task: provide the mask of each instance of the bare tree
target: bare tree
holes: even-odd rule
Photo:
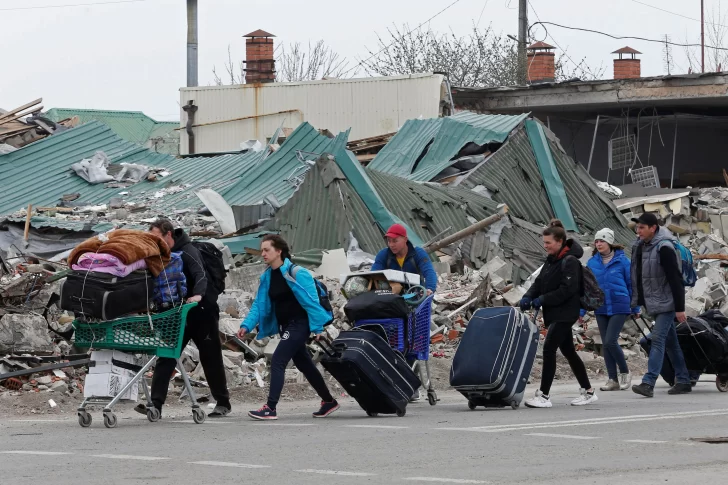
[[[588,65],[585,57],[581,59],[578,63],[569,57],[567,50],[561,52],[555,62],[555,81],[560,82],[578,79],[582,81],[590,81],[602,79],[607,68],[602,64],[597,68],[593,68]]]
[[[322,39],[312,45],[309,41],[307,52],[302,47],[300,42],[292,43],[288,47],[282,46],[276,58],[277,81],[285,82],[315,80],[331,77],[336,78],[344,77],[348,66],[348,61],[326,45]]]
[[[322,39],[313,44],[309,43],[307,49],[303,48],[300,42],[290,44],[287,48],[283,46],[277,47],[275,52],[276,68],[276,82],[288,82],[314,80],[326,78],[342,78],[347,76],[348,61],[325,44]],[[245,65],[244,61],[233,62],[230,45],[228,47],[228,59],[224,65],[225,74],[218,74],[217,69],[213,67],[213,80],[216,85],[241,84],[245,83]]]
[[[720,2],[708,13],[705,25],[706,41],[706,46],[705,67],[706,71],[721,71],[728,66],[728,50],[715,49],[710,47],[718,47],[723,48],[728,47],[728,12],[721,12]],[[685,47],[684,49],[690,72],[701,72],[701,56],[699,47]],[[695,44],[695,41],[690,41],[686,33],[686,44]],[[700,43],[699,37],[696,43]]]
[[[412,31],[405,25],[388,30],[388,36],[384,39],[378,35],[378,47],[375,51],[368,49],[369,56],[360,63],[368,74],[386,76],[439,71],[447,72],[453,84],[466,87],[482,87],[502,85],[513,85],[517,83],[517,53],[515,44],[502,35],[495,34],[490,28],[482,29],[474,28],[469,35],[461,37],[452,32],[448,34],[438,34],[429,29],[416,29]]]
[[[234,63],[232,59],[230,44],[228,47],[228,59],[224,65],[226,73],[224,79],[218,74],[215,67],[212,68],[214,84],[218,86],[228,84],[234,85],[235,84],[243,84],[245,79],[245,72],[244,63],[241,61]]]

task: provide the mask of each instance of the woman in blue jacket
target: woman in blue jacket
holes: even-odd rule
[[[270,389],[267,403],[259,409],[248,413],[251,418],[258,420],[277,420],[276,408],[283,388],[286,366],[292,360],[296,367],[306,378],[322,399],[321,408],[312,415],[317,418],[326,417],[338,409],[339,405],[330,392],[323,377],[316,367],[307,349],[308,338],[312,332],[319,338],[324,326],[332,318],[320,304],[317,287],[311,274],[307,270],[291,264],[289,246],[279,235],[268,235],[263,238],[261,246],[262,256],[269,268],[260,276],[260,284],[256,298],[238,333],[240,339],[259,325],[257,338],[262,339],[279,333],[281,339],[272,356]]]
[[[606,228],[597,232],[595,236],[595,246],[593,257],[588,261],[587,266],[594,274],[605,295],[605,304],[595,311],[597,321],[603,345],[605,362],[608,374],[608,380],[605,386],[601,387],[601,391],[612,391],[629,389],[631,384],[631,378],[623,352],[618,342],[619,336],[627,317],[631,314],[639,314],[639,308],[631,309],[630,304],[632,293],[630,269],[630,263],[623,251],[624,247],[615,243],[615,236],[612,230]]]

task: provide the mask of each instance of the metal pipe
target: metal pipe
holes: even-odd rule
[[[503,204],[499,206],[497,213],[450,236],[432,244],[424,246],[424,250],[429,253],[435,252],[464,238],[495,223],[505,217],[508,211],[508,207]]]
[[[596,120],[592,143],[591,148],[588,164],[587,171],[589,174],[591,169],[593,154],[594,150],[598,127],[600,119],[600,115],[598,115]]]
[[[198,86],[198,4],[197,0],[187,0],[187,87],[194,87]]]
[[[272,113],[268,113],[257,115],[253,115],[232,119],[211,122],[199,124],[194,124],[189,128],[208,126],[219,124],[258,118],[283,114],[290,113],[296,113],[300,114],[302,123],[304,120],[304,114],[301,110],[297,109],[291,109],[289,110],[285,110]],[[174,130],[180,130],[183,128],[177,128]]]
[[[188,154],[195,154],[195,141],[194,132],[192,129],[194,122],[195,114],[198,109],[198,106],[194,105],[194,100],[189,100],[187,104],[183,106],[183,110],[187,113],[186,132],[188,136]]]

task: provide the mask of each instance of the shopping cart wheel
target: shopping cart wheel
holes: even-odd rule
[[[84,411],[79,411],[78,414],[78,421],[80,426],[83,427],[89,427],[92,423],[92,417],[88,412]]]
[[[205,422],[206,416],[205,412],[201,409],[197,408],[199,409],[193,409],[193,419],[196,424],[201,424]]]
[[[474,401],[470,400],[468,400],[468,408],[471,410],[475,410],[477,407],[476,403]]]
[[[396,414],[398,417],[402,417],[405,416],[406,412],[406,410],[398,410],[396,413]]]
[[[378,413],[372,412],[366,411],[368,412],[366,412],[369,417],[378,417]]]
[[[716,385],[717,389],[721,392],[728,392],[728,379],[723,379],[722,380],[720,376],[716,376]]]
[[[428,391],[427,395],[429,404],[432,406],[436,405],[438,399],[436,394],[435,391]]]
[[[161,414],[160,410],[155,407],[152,407],[147,409],[147,417],[150,422],[157,422],[161,418]]]
[[[115,428],[117,425],[117,419],[116,415],[112,412],[108,412],[103,414],[104,423],[105,427],[110,428]]]

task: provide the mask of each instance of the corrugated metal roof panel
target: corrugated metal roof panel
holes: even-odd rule
[[[301,172],[306,166],[297,159],[297,152],[307,152],[317,154],[313,156],[308,156],[308,159],[314,159],[322,153],[333,150],[334,143],[342,141],[338,138],[332,139],[320,134],[309,123],[304,123],[297,128],[286,140],[277,151],[263,161],[249,168],[237,183],[231,186],[221,194],[230,205],[252,205],[261,203],[266,196],[274,195],[283,206],[297,189],[286,181],[292,174]],[[346,134],[342,134],[344,145],[346,142]]]
[[[425,120],[409,120],[381,151],[370,164],[368,168],[420,181],[433,180],[439,173],[452,164],[454,158],[466,144],[471,142],[480,145],[495,142],[500,143],[504,142],[513,129],[526,119],[529,114],[515,115],[482,115],[469,112],[462,112],[450,117]]]

